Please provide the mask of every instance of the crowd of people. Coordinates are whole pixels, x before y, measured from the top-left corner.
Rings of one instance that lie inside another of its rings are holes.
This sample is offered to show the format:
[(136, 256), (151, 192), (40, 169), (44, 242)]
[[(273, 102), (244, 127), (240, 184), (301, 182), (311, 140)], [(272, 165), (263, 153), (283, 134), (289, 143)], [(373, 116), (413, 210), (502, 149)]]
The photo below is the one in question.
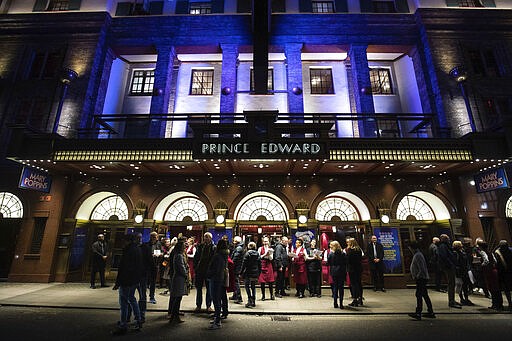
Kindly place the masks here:
[[(141, 243), (141, 235), (127, 235), (114, 289), (119, 289), (119, 299), (121, 315), (115, 334), (126, 333), (132, 313), (135, 321), (133, 328), (139, 330), (144, 322), (147, 302), (156, 304), (155, 292), (157, 287), (164, 288), (169, 296), (168, 315), (169, 323), (178, 324), (183, 322), (180, 311), (182, 297), (189, 294), (192, 287), (196, 288), (195, 313), (205, 312), (210, 313), (212, 319), (208, 328), (213, 330), (221, 328), (223, 319), (229, 317), (228, 300), (236, 304), (244, 304), (248, 310), (256, 306), (258, 286), (261, 302), (289, 296), (291, 277), (295, 285), (295, 296), (300, 299), (306, 297), (306, 289), (311, 297), (321, 297), (324, 275), (328, 278), (334, 308), (344, 309), (344, 287), (349, 286), (352, 300), (348, 305), (354, 308), (363, 305), (362, 258), (367, 255), (375, 291), (384, 291), (384, 249), (375, 236), (370, 237), (367, 249), (363, 251), (355, 238), (330, 241), (327, 250), (317, 247), (316, 240), (298, 236), (292, 246), (292, 240), (285, 236), (275, 239), (265, 236), (260, 240), (255, 236), (242, 239), (239, 235), (234, 237), (231, 244), (226, 235), (215, 244), (210, 233), (205, 233), (202, 242), (180, 236), (176, 238), (159, 240), (157, 232), (152, 232), (148, 243)], [(411, 276), (416, 282), (417, 308), (410, 316), (416, 320), (423, 317), (436, 318), (427, 289), (430, 271), (434, 274), (436, 290), (445, 292), (440, 282), (443, 274), (446, 278), (449, 307), (456, 308), (473, 304), (469, 297), (478, 288), (493, 301), (490, 309), (504, 310), (502, 292), (504, 292), (510, 309), (512, 305), (510, 291), (512, 283), (512, 251), (503, 239), (496, 250), (490, 251), (486, 242), (478, 238), (473, 246), (470, 239), (450, 243), (449, 237), (444, 234), (434, 238), (426, 256), (421, 252), (417, 241), (412, 241), (408, 244), (413, 256), (410, 268)], [(427, 307), (427, 313), (422, 314), (424, 300)], [(137, 290), (139, 294), (139, 301), (134, 297)], [(245, 299), (241, 293), (245, 288)], [(149, 289), (149, 300), (145, 297)], [(454, 300), (457, 293), (459, 301)], [(228, 291), (233, 295), (228, 298)], [(327, 274), (322, 272), (327, 268)]]

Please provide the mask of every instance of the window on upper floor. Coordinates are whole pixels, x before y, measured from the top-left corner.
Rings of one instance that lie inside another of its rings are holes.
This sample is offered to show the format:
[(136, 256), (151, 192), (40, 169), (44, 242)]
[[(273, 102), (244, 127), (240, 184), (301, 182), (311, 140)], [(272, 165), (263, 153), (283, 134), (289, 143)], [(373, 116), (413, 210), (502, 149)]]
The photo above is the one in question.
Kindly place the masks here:
[(391, 74), (389, 69), (385, 68), (371, 68), (370, 71), (370, 78), (372, 90), (372, 94), (393, 94), (393, 90), (391, 80)]
[(380, 0), (378, 1), (373, 1), (373, 11), (376, 13), (397, 13), (394, 0)]
[(210, 14), (212, 13), (212, 9), (211, 2), (192, 2), (194, 3), (190, 3), (189, 12), (189, 14), (196, 15), (206, 14)]
[(332, 69), (328, 68), (310, 68), (310, 78), (311, 94), (334, 94), (333, 80), (332, 75)]
[(497, 97), (493, 98), (487, 97), (482, 99), (485, 107), (485, 125), (487, 129), (489, 129), (501, 131), (503, 128), (503, 123), (511, 119), (512, 117), (512, 97)]
[(315, 13), (334, 13), (334, 2), (332, 1), (313, 1), (312, 4), (312, 12)]
[[(270, 90), (274, 90), (273, 79), (273, 69), (271, 68), (269, 69), (268, 70), (268, 75), (267, 88), (270, 92)], [(250, 73), (250, 91), (253, 92), (255, 91), (254, 76), (254, 70), (255, 69), (251, 68)]]
[(28, 74), (28, 78), (33, 79), (49, 79), (55, 77), (60, 69), (63, 57), (62, 51), (34, 51), (32, 55), (29, 69)]
[(210, 70), (204, 69), (199, 70), (195, 69), (197, 70), (192, 70), (192, 75), (190, 91), (190, 95), (213, 95), (213, 84), (214, 70)]
[(33, 10), (34, 12), (45, 11), (62, 11), (75, 10), (79, 10), (81, 5), (81, 0), (36, 0), (34, 4)]
[(497, 61), (494, 49), (490, 48), (484, 48), (480, 49), (467, 49), (467, 55), (471, 69), (474, 75), (479, 76), (495, 77), (502, 76), (502, 74)]
[(484, 7), (479, 0), (458, 0), (458, 6), (461, 7)]
[(132, 79), (131, 83), (130, 92), (131, 95), (152, 95), (153, 91), (154, 82), (154, 78), (155, 70), (134, 70), (132, 75)]
[[(252, 11), (252, 7), (251, 0), (237, 0), (237, 13), (251, 13)], [(272, 0), (271, 3), (271, 9), (272, 13), (285, 13), (286, 11), (286, 0)]]

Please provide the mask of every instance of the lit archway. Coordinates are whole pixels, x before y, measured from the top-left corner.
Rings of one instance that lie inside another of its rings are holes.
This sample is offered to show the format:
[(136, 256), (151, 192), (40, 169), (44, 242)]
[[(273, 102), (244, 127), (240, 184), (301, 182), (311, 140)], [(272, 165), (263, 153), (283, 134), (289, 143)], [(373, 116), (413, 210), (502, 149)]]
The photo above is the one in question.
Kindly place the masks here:
[(5, 218), (23, 218), (23, 206), (21, 200), (15, 195), (11, 193), (7, 192), (0, 192), (0, 217)]
[(328, 197), (321, 201), (317, 207), (315, 215), (315, 219), (319, 221), (360, 221), (360, 216), (355, 206), (349, 201), (344, 198), (335, 196), (333, 197)]
[(284, 221), (288, 220), (288, 212), (286, 211), (284, 202), (279, 198), (271, 193), (267, 192), (255, 192), (245, 197), (238, 205), (235, 210), (235, 216), (236, 220), (245, 221), (254, 221), (258, 220), (275, 221)]
[(128, 209), (126, 204), (122, 198), (118, 195), (114, 195), (104, 199), (96, 205), (91, 214), (90, 220), (128, 220)]
[(413, 219), (420, 220), (445, 220), (451, 218), (449, 210), (440, 198), (433, 194), (425, 191), (416, 191), (407, 194), (400, 202), (397, 208), (396, 217), (400, 220), (409, 220)]
[(198, 199), (193, 197), (187, 197), (179, 199), (171, 204), (168, 208), (164, 216), (164, 221), (204, 221), (208, 219), (208, 215), (206, 205)]
[(506, 217), (508, 218), (512, 218), (512, 196), (507, 200), (505, 208)]
[(352, 193), (344, 191), (337, 191), (326, 195), (324, 201), (328, 198), (333, 198), (335, 197), (342, 198), (351, 204), (357, 212), (359, 216), (358, 220), (362, 221), (371, 219), (370, 212), (367, 206), (361, 198)]

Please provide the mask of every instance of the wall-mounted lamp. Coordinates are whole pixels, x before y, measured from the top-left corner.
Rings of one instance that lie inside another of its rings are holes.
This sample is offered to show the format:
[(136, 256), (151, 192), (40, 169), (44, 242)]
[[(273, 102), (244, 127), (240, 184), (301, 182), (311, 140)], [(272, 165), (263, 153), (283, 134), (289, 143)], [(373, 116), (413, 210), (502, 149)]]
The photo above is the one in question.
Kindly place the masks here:
[(163, 94), (163, 90), (158, 88), (154, 88), (153, 91), (152, 95), (155, 96), (161, 96)]
[(259, 226), (257, 230), (258, 234), (262, 234), (262, 228), (260, 227)]
[(464, 100), (468, 115), (470, 125), (473, 132), (477, 131), (471, 107), (466, 91), (464, 84), (468, 77), (467, 72), (464, 66), (456, 66), (450, 70), (449, 75), (458, 83), (461, 94)]
[(69, 84), (77, 78), (78, 78), (78, 73), (70, 68), (62, 68), (60, 76), (60, 80), (62, 84), (62, 90), (60, 99), (55, 117), (54, 124), (53, 123), (52, 133), (57, 133), (58, 128), (63, 105), (67, 92)]
[(337, 227), (336, 226), (332, 226), (332, 232), (335, 233), (337, 232)]
[(296, 95), (298, 95), (302, 94), (302, 88), (298, 87), (293, 87), (292, 89), (292, 93)]
[(217, 215), (215, 219), (217, 224), (223, 224), (225, 222), (225, 218), (224, 215), (220, 214), (221, 215)]
[(369, 86), (365, 86), (367, 87), (361, 87), (360, 89), (360, 93), (364, 95), (367, 95), (372, 94), (372, 88)]
[(221, 93), (224, 95), (230, 95), (232, 91), (233, 90), (229, 87), (224, 87), (223, 89), (222, 87)]
[(300, 215), (298, 218), (298, 220), (300, 224), (304, 224), (307, 223), (307, 219), (308, 220), (306, 216), (304, 215)]
[(385, 224), (388, 224), (390, 220), (389, 216), (387, 214), (383, 214), (381, 217), (381, 222)]
[(134, 219), (135, 223), (139, 224), (143, 222), (144, 218), (143, 215), (139, 214), (137, 214)]

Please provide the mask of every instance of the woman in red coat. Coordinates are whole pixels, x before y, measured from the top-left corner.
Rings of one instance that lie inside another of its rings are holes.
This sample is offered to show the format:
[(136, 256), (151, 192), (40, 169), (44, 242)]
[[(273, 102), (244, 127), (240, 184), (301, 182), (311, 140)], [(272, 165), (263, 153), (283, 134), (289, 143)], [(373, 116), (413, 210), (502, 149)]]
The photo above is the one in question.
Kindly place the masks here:
[(194, 237), (190, 237), (188, 240), (186, 251), (187, 258), (187, 262), (189, 267), (191, 283), (194, 283), (195, 278), (194, 265), (194, 259), (196, 251), (195, 242), (195, 241)]
[(307, 285), (307, 281), (306, 260), (305, 262), (307, 252), (303, 245), (303, 239), (296, 239), (296, 247), (295, 251), (292, 255), (293, 265), (294, 263), (293, 272), (294, 278), (296, 285), (296, 289), (297, 291), (296, 296), (300, 298), (304, 298), (304, 292)]
[(267, 283), (269, 284), (270, 298), (271, 300), (275, 300), (273, 289), (273, 284), (275, 280), (274, 275), (274, 271), (272, 263), (274, 249), (270, 248), (269, 241), (269, 237), (263, 237), (263, 245), (257, 250), (261, 258), (261, 272), (258, 281), (261, 285), (262, 296), (261, 300), (264, 301), (265, 299), (265, 284)]

